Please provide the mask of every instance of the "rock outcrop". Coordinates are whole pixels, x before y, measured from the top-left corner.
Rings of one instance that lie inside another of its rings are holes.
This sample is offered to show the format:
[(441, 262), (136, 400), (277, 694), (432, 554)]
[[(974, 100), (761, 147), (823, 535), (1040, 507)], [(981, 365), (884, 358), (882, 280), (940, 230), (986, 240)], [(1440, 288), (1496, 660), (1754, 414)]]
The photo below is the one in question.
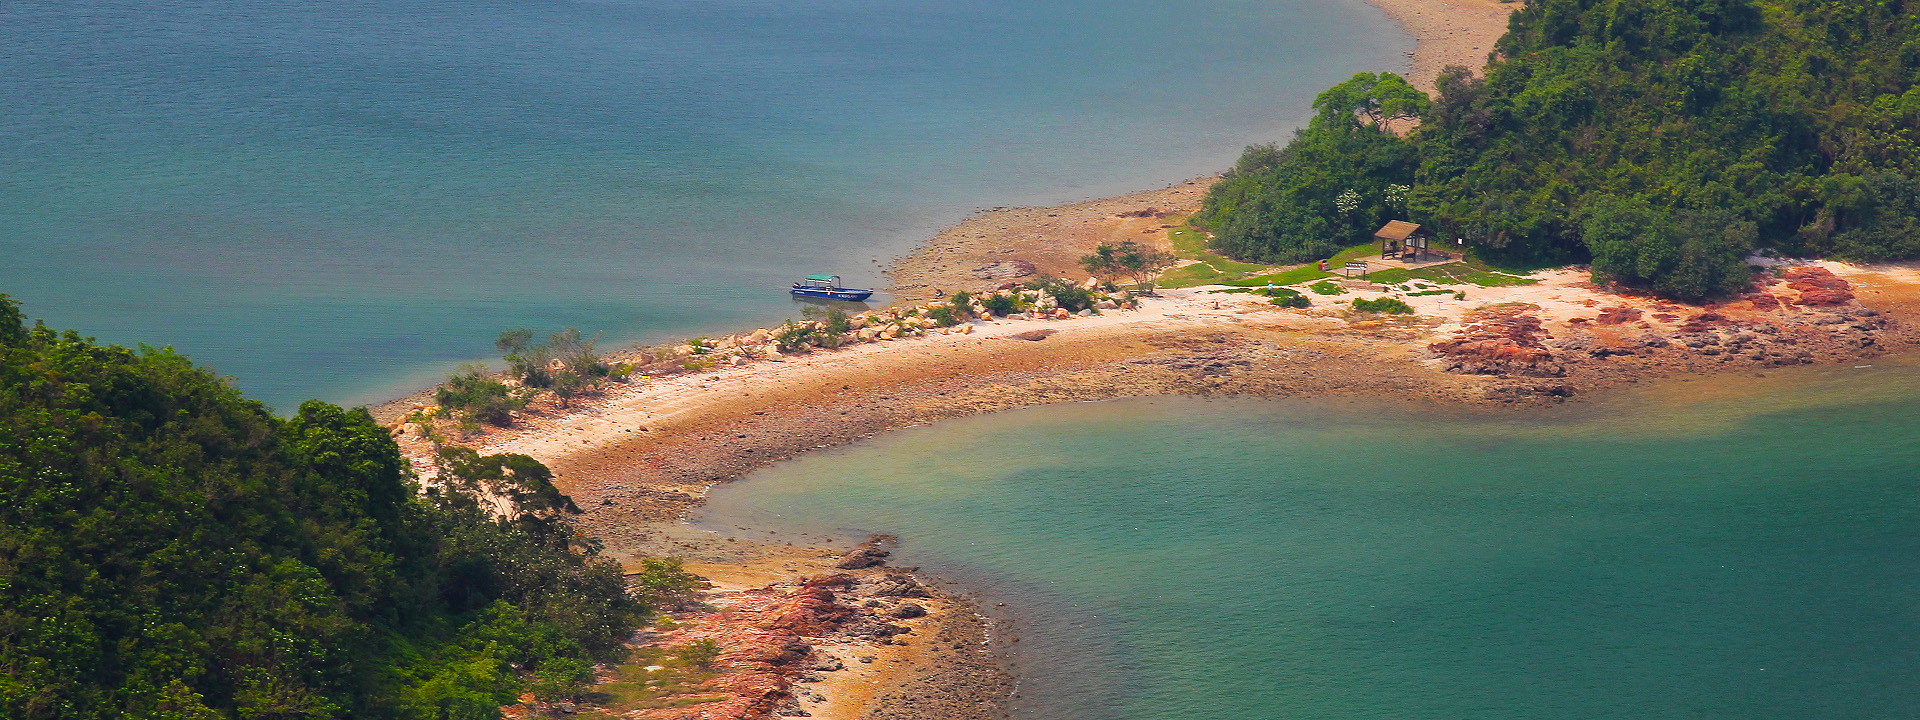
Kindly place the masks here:
[(889, 535), (871, 535), (868, 539), (857, 546), (835, 566), (839, 568), (853, 570), (869, 568), (884, 565), (891, 554), (889, 548), (897, 544), (897, 537)]
[(1445, 369), (1454, 372), (1497, 376), (1560, 377), (1565, 375), (1565, 368), (1540, 341), (1547, 336), (1538, 313), (1539, 307), (1528, 305), (1512, 305), (1478, 309), (1467, 316), (1468, 324), (1451, 339), (1429, 345), (1429, 350), (1450, 363)]

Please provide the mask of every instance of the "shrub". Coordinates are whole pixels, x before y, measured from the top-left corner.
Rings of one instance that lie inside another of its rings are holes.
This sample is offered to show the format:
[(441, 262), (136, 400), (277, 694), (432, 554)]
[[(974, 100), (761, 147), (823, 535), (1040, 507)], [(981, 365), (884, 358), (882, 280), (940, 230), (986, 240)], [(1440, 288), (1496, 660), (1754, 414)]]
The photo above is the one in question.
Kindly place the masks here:
[(541, 388), (552, 384), (547, 368), (553, 358), (549, 345), (532, 343), (533, 330), (525, 328), (519, 328), (502, 332), (496, 340), (496, 346), (502, 353), (509, 367), (508, 374), (526, 387)]
[[(532, 343), (533, 330), (521, 328), (502, 332), (496, 340), (496, 345), (509, 365), (508, 374), (529, 388), (548, 388), (562, 382), (575, 389), (598, 385), (598, 379), (609, 376), (612, 370), (598, 354), (595, 347), (598, 338), (584, 338), (578, 329), (571, 328), (552, 334), (545, 343)], [(550, 368), (557, 359), (563, 369), (557, 372)], [(562, 380), (561, 376), (569, 374), (576, 377)]]
[(461, 414), (464, 420), (500, 426), (511, 424), (511, 412), (525, 406), (527, 399), (513, 392), (506, 384), (491, 379), (482, 367), (471, 365), (463, 367), (462, 372), (452, 376), (436, 390), (435, 401), (442, 407)]
[(846, 311), (838, 307), (825, 307), (809, 306), (802, 310), (802, 315), (815, 324), (811, 339), (815, 344), (825, 347), (836, 347), (842, 344), (844, 337), (852, 331), (851, 318)]
[(953, 307), (945, 305), (932, 307), (928, 312), (928, 317), (935, 321), (936, 326), (941, 327), (948, 327), (956, 325), (960, 322), (956, 317), (956, 312)]
[(1309, 289), (1316, 294), (1325, 295), (1339, 295), (1347, 292), (1343, 287), (1331, 280), (1321, 280), (1309, 286)]
[(628, 579), (635, 597), (651, 608), (665, 608), (678, 607), (692, 602), (701, 580), (698, 576), (686, 570), (680, 558), (646, 558), (641, 561), (641, 571)]
[(1049, 277), (1043, 277), (1027, 285), (1029, 289), (1044, 291), (1053, 298), (1059, 307), (1075, 312), (1091, 308), (1094, 302), (1094, 292), (1078, 286), (1064, 279)]
[(1306, 308), (1311, 306), (1310, 300), (1298, 291), (1288, 288), (1276, 288), (1270, 291), (1255, 291), (1271, 298), (1268, 302), (1275, 306), (1291, 308)]
[(796, 323), (790, 321), (779, 329), (774, 335), (775, 342), (781, 351), (794, 351), (814, 338), (816, 330), (812, 323)]
[(982, 301), (983, 307), (990, 313), (997, 316), (1003, 316), (1020, 310), (1023, 304), (1018, 298), (1011, 294), (997, 293), (985, 297)]
[(1411, 314), (1414, 310), (1404, 302), (1396, 298), (1385, 297), (1375, 300), (1369, 300), (1362, 298), (1353, 299), (1353, 305), (1356, 310), (1363, 312), (1397, 314)]
[(950, 304), (958, 315), (963, 319), (971, 313), (972, 303), (972, 296), (967, 291), (961, 291), (953, 294), (949, 300)]

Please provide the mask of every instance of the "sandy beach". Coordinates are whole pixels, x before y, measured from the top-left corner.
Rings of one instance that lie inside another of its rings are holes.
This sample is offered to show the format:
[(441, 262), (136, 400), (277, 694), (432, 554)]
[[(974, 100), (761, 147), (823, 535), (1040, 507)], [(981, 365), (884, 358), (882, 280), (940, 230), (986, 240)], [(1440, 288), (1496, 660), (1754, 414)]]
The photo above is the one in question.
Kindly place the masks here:
[(1477, 69), (1485, 66), (1499, 37), (1506, 32), (1509, 14), (1523, 7), (1523, 3), (1498, 0), (1369, 0), (1402, 26), (1416, 41), (1415, 49), (1408, 54), (1410, 67), (1406, 76), (1412, 85), (1432, 93), (1434, 80), (1444, 67), (1459, 66)]
[[(858, 562), (860, 538), (805, 538), (803, 545), (722, 538), (683, 521), (711, 487), (796, 455), (942, 419), (1042, 404), (1172, 394), (1270, 397), (1393, 396), (1413, 403), (1511, 405), (1569, 402), (1649, 379), (1691, 373), (1759, 372), (1790, 365), (1846, 362), (1916, 347), (1913, 318), (1920, 309), (1920, 272), (1910, 266), (1863, 268), (1830, 263), (1790, 263), (1773, 283), (1741, 298), (1696, 307), (1595, 287), (1581, 267), (1544, 271), (1512, 286), (1385, 287), (1355, 280), (1306, 309), (1277, 308), (1259, 296), (1216, 286), (1175, 290), (1086, 317), (974, 317), (959, 326), (864, 337), (843, 347), (794, 353), (767, 352), (766, 329), (727, 337), (738, 358), (678, 372), (648, 349), (613, 356), (665, 370), (615, 383), (567, 405), (538, 402), (507, 427), (465, 433), (442, 425), (442, 438), (489, 453), (526, 453), (555, 469), (557, 483), (584, 508), (583, 529), (604, 542), (607, 555), (631, 564), (644, 557), (679, 556), (710, 583), (701, 608), (678, 611), (673, 630), (642, 633), (641, 647), (663, 647), (701, 637), (722, 641), (728, 681), (708, 689), (727, 699), (626, 715), (632, 717), (1001, 718), (1013, 681), (994, 658), (994, 626), (964, 596), (911, 569)], [(968, 217), (888, 268), (902, 306), (925, 306), (937, 292), (984, 291), (1044, 274), (1081, 279), (1077, 259), (1098, 243), (1128, 240), (1167, 245), (1170, 222), (1194, 210), (1214, 178), (1198, 178), (1155, 190), (1050, 208), (998, 208)], [(1480, 66), (1516, 4), (1485, 0), (1373, 0), (1417, 38), (1410, 78), (1423, 87), (1446, 65)], [(427, 402), (419, 395), (377, 408), (422, 476), (433, 475), (434, 442), (404, 417)], [(1415, 310), (1410, 316), (1355, 313), (1351, 298), (1400, 297)]]

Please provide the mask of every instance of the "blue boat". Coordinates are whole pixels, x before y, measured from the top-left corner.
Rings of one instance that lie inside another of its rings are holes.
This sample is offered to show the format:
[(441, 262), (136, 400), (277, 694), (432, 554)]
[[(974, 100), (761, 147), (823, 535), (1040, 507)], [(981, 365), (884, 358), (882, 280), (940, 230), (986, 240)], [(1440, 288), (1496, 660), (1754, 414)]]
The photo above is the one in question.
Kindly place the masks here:
[(848, 301), (864, 301), (873, 294), (874, 290), (841, 287), (839, 275), (815, 274), (807, 276), (802, 282), (793, 284), (790, 294), (800, 297)]

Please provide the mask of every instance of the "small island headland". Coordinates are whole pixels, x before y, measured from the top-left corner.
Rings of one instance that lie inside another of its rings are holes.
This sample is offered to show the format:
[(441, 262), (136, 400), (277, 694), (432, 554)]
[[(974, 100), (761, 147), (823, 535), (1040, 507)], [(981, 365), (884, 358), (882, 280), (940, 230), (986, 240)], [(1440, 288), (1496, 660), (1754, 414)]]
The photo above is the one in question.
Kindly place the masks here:
[[(1083, 279), (1078, 260), (1099, 245), (1130, 241), (1177, 251), (1182, 225), (1217, 178), (1195, 178), (1160, 189), (1055, 207), (994, 208), (943, 231), (888, 268), (898, 306), (857, 316), (847, 342), (782, 352), (774, 328), (739, 333), (685, 350), (630, 350), (609, 358), (659, 370), (562, 403), (536, 402), (506, 426), (462, 432), (417, 421), (423, 397), (400, 399), (376, 409), (420, 472), (431, 474), (439, 438), (487, 453), (522, 453), (540, 460), (585, 511), (581, 525), (617, 560), (676, 555), (708, 581), (705, 609), (676, 614), (675, 627), (644, 640), (663, 647), (705, 637), (722, 643), (720, 667), (735, 670), (739, 681), (701, 689), (726, 701), (630, 712), (629, 717), (977, 718), (1000, 717), (1015, 682), (994, 659), (994, 624), (961, 593), (941, 590), (939, 580), (888, 566), (882, 538), (798, 538), (799, 545), (720, 536), (684, 523), (710, 486), (803, 453), (943, 419), (1042, 404), (1159, 395), (1287, 397), (1392, 396), (1411, 403), (1522, 406), (1577, 401), (1606, 390), (1682, 374), (1759, 372), (1787, 366), (1850, 362), (1919, 346), (1920, 268), (1772, 259), (1768, 279), (1744, 295), (1693, 305), (1595, 283), (1583, 268), (1545, 269), (1522, 275), (1402, 272), (1359, 279), (1312, 274), (1311, 308), (1282, 308), (1262, 295), (1261, 275), (1122, 297), (1089, 312), (968, 312), (947, 302), (955, 292), (1018, 294), (1018, 284), (1044, 276)], [(1415, 37), (1409, 82), (1429, 91), (1442, 67), (1482, 65), (1518, 4), (1486, 0), (1371, 0)], [(1188, 277), (1233, 276), (1203, 253), (1187, 253)], [(1356, 311), (1353, 299), (1393, 298), (1410, 313)], [(956, 325), (929, 321), (942, 306), (962, 315)]]

